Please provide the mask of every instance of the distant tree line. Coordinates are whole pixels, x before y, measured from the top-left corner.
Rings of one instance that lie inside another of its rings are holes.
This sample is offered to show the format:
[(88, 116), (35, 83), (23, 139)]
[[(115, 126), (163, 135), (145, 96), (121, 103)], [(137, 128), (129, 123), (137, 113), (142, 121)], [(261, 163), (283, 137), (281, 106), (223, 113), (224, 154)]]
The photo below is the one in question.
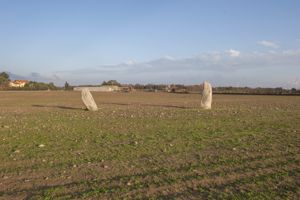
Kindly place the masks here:
[[(109, 81), (105, 81), (101, 84), (104, 85), (115, 85), (129, 87), (133, 88), (136, 90), (138, 90), (150, 92), (158, 92), (156, 91), (175, 93), (201, 93), (203, 88), (202, 89), (202, 84), (194, 85), (172, 84), (169, 85), (165, 84), (121, 84), (115, 80), (111, 80)], [(272, 88), (265, 88), (259, 87), (255, 88), (245, 87), (233, 87), (229, 86), (231, 87), (213, 87), (213, 93), (216, 94), (243, 94), (248, 95), (246, 94), (269, 95), (300, 95), (300, 90), (295, 88), (288, 89), (280, 88), (282, 87)]]
[(297, 88), (285, 89), (280, 87), (272, 88), (265, 88), (259, 87), (255, 88), (245, 87), (216, 87), (214, 88), (213, 89), (213, 93), (218, 94), (245, 94), (264, 95), (300, 95), (300, 90), (295, 89)]
[(5, 72), (1, 72), (0, 75), (0, 89), (3, 90), (55, 90), (62, 89), (54, 85), (54, 83), (47, 83), (31, 81), (27, 82), (24, 87), (9, 87), (10, 79), (9, 74)]
[[(161, 84), (122, 84), (115, 80), (110, 80), (108, 81), (103, 81), (101, 86), (110, 85), (119, 86), (132, 88), (136, 90), (140, 90), (150, 92), (156, 92), (158, 91), (176, 93), (200, 93), (202, 90), (202, 84), (196, 85), (170, 84), (171, 85)], [(286, 89), (280, 87), (274, 88), (265, 88), (259, 87), (255, 88), (245, 87), (213, 87), (213, 94), (243, 94), (248, 95), (246, 94), (261, 95), (300, 95), (300, 90), (296, 88)], [(64, 87), (58, 87), (53, 84), (55, 83), (47, 83), (31, 81), (27, 82), (24, 87), (9, 87), (10, 78), (8, 73), (4, 72), (0, 72), (0, 90), (64, 90), (73, 90), (74, 86), (72, 86), (66, 81)], [(98, 85), (84, 85), (87, 86), (100, 86)]]
[[(300, 95), (300, 90), (295, 88), (287, 89), (285, 89), (280, 87), (272, 88), (265, 88), (259, 87), (255, 88), (245, 87), (213, 87), (213, 93), (216, 94), (243, 94), (248, 95), (246, 94), (259, 95)], [(175, 93), (200, 93), (202, 90), (202, 86), (201, 84), (197, 85), (191, 85), (173, 84), (169, 85), (161, 84), (136, 84), (131, 86), (136, 90), (153, 91), (161, 91)]]
[(45, 83), (41, 82), (29, 81), (30, 82), (26, 83), (24, 87), (6, 87), (5, 90), (23, 90), (27, 91), (32, 90), (57, 90), (62, 89), (54, 85), (54, 83), (50, 82), (52, 83)]

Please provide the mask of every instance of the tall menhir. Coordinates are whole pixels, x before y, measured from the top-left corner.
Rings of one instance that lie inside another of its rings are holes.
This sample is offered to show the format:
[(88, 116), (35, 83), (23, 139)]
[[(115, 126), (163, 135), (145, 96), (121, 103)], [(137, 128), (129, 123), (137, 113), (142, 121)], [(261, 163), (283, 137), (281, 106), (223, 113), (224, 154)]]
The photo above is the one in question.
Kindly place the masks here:
[(211, 84), (205, 81), (203, 84), (203, 89), (201, 103), (201, 107), (204, 109), (211, 109), (212, 99), (212, 88)]

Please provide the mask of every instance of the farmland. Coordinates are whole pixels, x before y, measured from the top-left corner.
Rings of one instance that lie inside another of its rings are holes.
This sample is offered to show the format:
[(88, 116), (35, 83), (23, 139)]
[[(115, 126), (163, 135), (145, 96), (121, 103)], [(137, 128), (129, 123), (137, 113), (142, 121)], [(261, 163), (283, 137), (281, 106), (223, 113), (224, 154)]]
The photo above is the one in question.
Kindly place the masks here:
[(200, 94), (179, 94), (143, 92), (121, 93), (92, 93), (100, 110), (96, 112), (84, 111), (79, 92), (46, 92), (0, 92), (0, 199), (207, 199), (297, 199), (300, 195), (300, 96), (263, 96), (213, 95), (213, 110), (200, 110)]

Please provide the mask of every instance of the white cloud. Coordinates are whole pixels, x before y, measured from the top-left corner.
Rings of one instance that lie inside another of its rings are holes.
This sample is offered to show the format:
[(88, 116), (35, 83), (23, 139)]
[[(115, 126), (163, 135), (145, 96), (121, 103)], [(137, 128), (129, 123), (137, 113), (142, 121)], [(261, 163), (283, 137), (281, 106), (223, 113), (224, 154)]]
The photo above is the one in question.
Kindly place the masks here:
[(136, 60), (132, 59), (130, 59), (124, 62), (124, 63), (128, 65), (133, 65), (137, 63)]
[[(204, 53), (195, 56), (178, 59), (168, 59), (164, 57), (144, 62), (132, 62), (113, 65), (101, 65), (97, 67), (88, 69), (82, 69), (66, 71), (58, 71), (57, 74), (71, 73), (80, 75), (83, 73), (89, 74), (102, 73), (106, 74), (113, 73), (150, 73), (171, 72), (178, 71), (182, 72), (187, 71), (234, 71), (244, 69), (270, 68), (279, 66), (287, 68), (290, 66), (297, 66), (299, 69), (300, 57), (300, 50), (294, 49), (296, 50), (272, 51), (245, 53), (242, 54), (238, 51), (232, 49), (224, 52)], [(239, 57), (239, 59), (227, 59), (231, 57)]]
[(167, 60), (175, 60), (175, 58), (171, 56), (167, 55), (166, 54), (163, 58)]
[(9, 72), (10, 79), (14, 80), (19, 79), (24, 79), (32, 81), (43, 82), (54, 82), (58, 84), (62, 84), (63, 82), (63, 80), (56, 74), (55, 73), (47, 75), (43, 75), (39, 73), (35, 72), (33, 72), (28, 75), (18, 76), (20, 75), (14, 74)]
[(227, 51), (230, 57), (239, 57), (240, 56), (240, 52), (236, 50), (231, 49)]
[(288, 82), (289, 85), (294, 88), (300, 88), (300, 79), (297, 77), (293, 79)]
[(274, 42), (263, 40), (264, 41), (259, 41), (258, 44), (262, 45), (269, 48), (274, 48), (275, 49), (279, 48), (279, 45)]
[(211, 80), (214, 84), (223, 85), (236, 85), (270, 87), (298, 87), (294, 80), (296, 75), (300, 74), (300, 50), (294, 49), (281, 51), (247, 52), (240, 53), (238, 50), (231, 50), (220, 52), (202, 53), (194, 56), (183, 58), (169, 59), (165, 57), (145, 62), (136, 62), (129, 65), (124, 63), (113, 65), (103, 65), (93, 68), (86, 68), (68, 71), (56, 72), (63, 80), (70, 80), (70, 83), (81, 84), (89, 84), (99, 83), (105, 80), (116, 79), (123, 83), (183, 83), (187, 84), (200, 82), (204, 80)]

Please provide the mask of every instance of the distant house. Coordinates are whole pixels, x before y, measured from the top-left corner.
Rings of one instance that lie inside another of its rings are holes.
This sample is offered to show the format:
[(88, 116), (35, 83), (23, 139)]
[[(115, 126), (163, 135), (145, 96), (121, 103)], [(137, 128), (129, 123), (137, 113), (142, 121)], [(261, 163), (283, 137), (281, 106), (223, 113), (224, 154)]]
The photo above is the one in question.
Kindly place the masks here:
[(13, 80), (15, 81), (11, 81), (9, 84), (10, 87), (21, 88), (25, 86), (27, 82), (28, 83), (30, 81), (27, 80)]

